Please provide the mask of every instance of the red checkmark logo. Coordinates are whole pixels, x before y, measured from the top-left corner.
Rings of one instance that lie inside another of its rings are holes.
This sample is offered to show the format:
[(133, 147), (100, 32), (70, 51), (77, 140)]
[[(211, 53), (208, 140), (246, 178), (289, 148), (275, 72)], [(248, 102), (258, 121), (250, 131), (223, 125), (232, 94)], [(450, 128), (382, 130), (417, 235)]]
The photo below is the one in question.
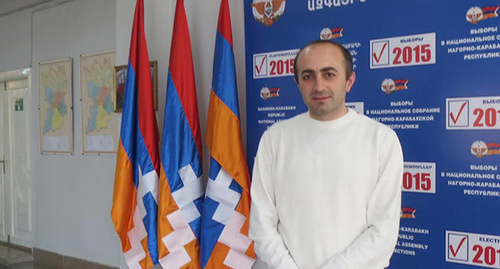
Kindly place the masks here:
[(381, 59), (382, 55), (383, 55), (386, 48), (388, 44), (388, 42), (385, 42), (380, 51), (378, 56), (377, 57), (377, 53), (373, 53), (374, 61), (375, 59), (376, 63), (380, 63), (379, 62)]
[(449, 115), (453, 123), (456, 124), (459, 118), (467, 103), (468, 102), (464, 102), (461, 106), (457, 114), (456, 119), (455, 116), (454, 117), (453, 112), (449, 112), (451, 113)]
[(467, 237), (463, 237), (459, 243), (456, 250), (455, 251), (452, 244), (449, 245), (449, 247), (451, 252), (453, 256), (453, 258), (454, 256), (455, 258), (458, 253), (460, 249), (464, 243)]
[(264, 65), (266, 58), (266, 56), (263, 56), (261, 61), (260, 64), (256, 64), (255, 67), (255, 68), (257, 72), (257, 74), (260, 74)]

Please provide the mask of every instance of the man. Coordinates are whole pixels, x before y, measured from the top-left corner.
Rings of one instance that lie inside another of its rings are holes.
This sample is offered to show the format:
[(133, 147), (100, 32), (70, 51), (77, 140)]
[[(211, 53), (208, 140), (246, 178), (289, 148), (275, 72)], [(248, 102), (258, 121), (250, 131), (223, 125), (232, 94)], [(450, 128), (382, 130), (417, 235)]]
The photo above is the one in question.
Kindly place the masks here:
[(329, 41), (315, 41), (301, 49), (295, 59), (295, 79), (309, 111), (273, 125), (262, 136), (255, 160), (251, 190), (252, 197), (250, 227), (250, 236), (254, 240), (256, 255), (271, 268), (321, 268), (378, 269), (387, 267), (397, 240), (401, 205), (401, 188), (403, 165), (402, 150), (395, 132), (388, 127), (345, 107), (345, 97), (355, 82), (351, 54), (339, 44)]

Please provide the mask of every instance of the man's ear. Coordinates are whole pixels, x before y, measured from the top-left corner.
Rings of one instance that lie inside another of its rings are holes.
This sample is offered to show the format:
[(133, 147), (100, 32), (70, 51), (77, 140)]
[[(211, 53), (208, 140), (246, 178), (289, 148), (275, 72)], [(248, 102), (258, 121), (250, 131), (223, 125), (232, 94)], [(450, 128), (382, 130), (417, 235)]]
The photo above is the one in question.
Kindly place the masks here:
[(351, 75), (346, 82), (346, 92), (349, 92), (351, 89), (355, 81), (356, 75), (357, 74), (353, 71)]

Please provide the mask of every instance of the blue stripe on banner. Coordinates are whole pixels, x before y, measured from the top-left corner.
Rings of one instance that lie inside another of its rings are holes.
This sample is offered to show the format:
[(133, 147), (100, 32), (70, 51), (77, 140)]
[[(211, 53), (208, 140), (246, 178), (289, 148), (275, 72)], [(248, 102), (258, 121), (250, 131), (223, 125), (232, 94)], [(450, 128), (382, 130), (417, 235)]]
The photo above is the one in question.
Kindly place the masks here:
[(202, 217), (203, 229), (208, 231), (204, 231), (203, 240), (200, 241), (201, 263), (202, 268), (206, 268), (205, 267), (216, 244), (220, 235), (225, 227), (226, 226), (212, 219), (212, 215), (213, 216), (219, 204), (219, 203), (213, 200), (207, 196), (204, 201), (204, 211)]
[(209, 177), (211, 179), (215, 179), (217, 176), (221, 168), (221, 166), (216, 160), (211, 157), (210, 160)]
[(152, 162), (151, 155), (150, 157), (149, 152), (145, 143), (145, 141), (141, 131), (140, 132), (140, 128), (137, 128), (137, 143), (136, 145), (138, 153), (138, 157), (139, 157), (135, 166), (139, 165), (140, 168), (143, 175), (147, 174), (152, 171), (155, 171), (155, 168)]
[(169, 71), (168, 75), (167, 98), (168, 102), (165, 107), (165, 112), (163, 140), (167, 146), (162, 148), (162, 159), (166, 175), (172, 192), (176, 191), (184, 186), (179, 175), (178, 170), (186, 165), (190, 164), (198, 177), (201, 176), (201, 168), (198, 151), (188, 122), (175, 87)]
[(243, 190), (243, 189), (236, 180), (233, 179), (229, 187), (229, 189), (230, 189), (241, 194), (242, 194)]
[(150, 255), (152, 259), (154, 264), (158, 264), (158, 256), (157, 231), (157, 217), (158, 207), (154, 198), (151, 192), (147, 192), (142, 198), (147, 214), (144, 216), (143, 220), (148, 236), (148, 248), (150, 252)]
[[(139, 178), (137, 165), (140, 165), (142, 173), (145, 174), (155, 169), (146, 147), (142, 134), (139, 128), (138, 115), (137, 94), (138, 92), (136, 83), (136, 74), (131, 64), (129, 63), (127, 72), (127, 79), (124, 100), (123, 114), (122, 117), (123, 123), (121, 129), (121, 135), (122, 143), (130, 161), (133, 165), (134, 183), (137, 189), (139, 182)], [(135, 102), (128, 102), (131, 98)], [(131, 135), (135, 133), (135, 137)]]
[[(151, 192), (147, 192), (142, 198), (142, 201), (146, 211), (146, 215), (144, 216), (143, 221), (146, 231), (148, 235), (147, 240), (148, 247), (150, 254), (152, 260), (154, 264), (158, 264), (158, 255), (157, 232), (157, 224), (158, 206), (154, 197)], [(142, 134), (139, 128), (137, 128), (137, 143), (136, 145), (138, 153), (138, 158), (137, 162), (134, 166), (136, 171), (138, 165), (141, 169), (144, 181), (144, 175), (152, 172), (156, 173), (155, 169), (148, 151)], [(146, 185), (151, 183), (142, 182)]]
[[(190, 164), (197, 177), (201, 177), (202, 171), (199, 155), (194, 137), (188, 122), (170, 72), (170, 71), (168, 73), (166, 98), (164, 126), (163, 133), (162, 161), (166, 176), (172, 193), (180, 189), (184, 186), (179, 174), (179, 169)], [(189, 223), (197, 238), (199, 237), (200, 231), (201, 217)], [(202, 211), (203, 195), (193, 202), (200, 213)]]
[[(127, 69), (127, 79), (125, 85), (124, 98), (123, 105), (122, 118), (121, 133), (120, 133), (122, 142), (124, 149), (127, 154), (130, 161), (133, 166), (133, 177), (135, 187), (137, 188), (139, 184), (138, 172), (136, 168), (136, 156), (135, 152), (136, 148), (135, 143), (135, 138), (132, 134), (136, 133), (138, 129), (137, 103), (136, 92), (136, 73), (129, 61)], [(133, 102), (127, 101), (129, 100), (133, 100)], [(135, 130), (132, 132), (129, 130)]]
[[(201, 257), (201, 262), (202, 268), (206, 268), (205, 267), (216, 244), (225, 226), (225, 225), (214, 220), (213, 217), (214, 214), (219, 205), (219, 203), (209, 197), (209, 193), (207, 193), (204, 202), (203, 212), (202, 219), (204, 232), (203, 233), (203, 239), (200, 243)], [(212, 158), (210, 160), (209, 181), (213, 181), (217, 176), (221, 169), (220, 164)]]
[(239, 118), (239, 109), (237, 88), (236, 81), (236, 76), (234, 62), (234, 55), (232, 47), (222, 35), (217, 31), (213, 71), (213, 78), (212, 85), (214, 93), (228, 106), (235, 115)]

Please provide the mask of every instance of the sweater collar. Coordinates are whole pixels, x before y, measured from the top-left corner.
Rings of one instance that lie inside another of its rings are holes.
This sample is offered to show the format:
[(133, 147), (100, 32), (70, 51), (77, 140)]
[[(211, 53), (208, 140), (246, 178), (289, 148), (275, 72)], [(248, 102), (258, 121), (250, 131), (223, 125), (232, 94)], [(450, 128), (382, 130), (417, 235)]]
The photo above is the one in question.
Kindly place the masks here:
[(308, 120), (316, 127), (322, 129), (330, 129), (343, 127), (352, 121), (356, 115), (357, 112), (356, 112), (350, 108), (348, 108), (346, 114), (339, 118), (333, 120), (327, 121), (323, 121), (317, 120), (311, 117), (308, 110), (308, 112), (306, 112)]

